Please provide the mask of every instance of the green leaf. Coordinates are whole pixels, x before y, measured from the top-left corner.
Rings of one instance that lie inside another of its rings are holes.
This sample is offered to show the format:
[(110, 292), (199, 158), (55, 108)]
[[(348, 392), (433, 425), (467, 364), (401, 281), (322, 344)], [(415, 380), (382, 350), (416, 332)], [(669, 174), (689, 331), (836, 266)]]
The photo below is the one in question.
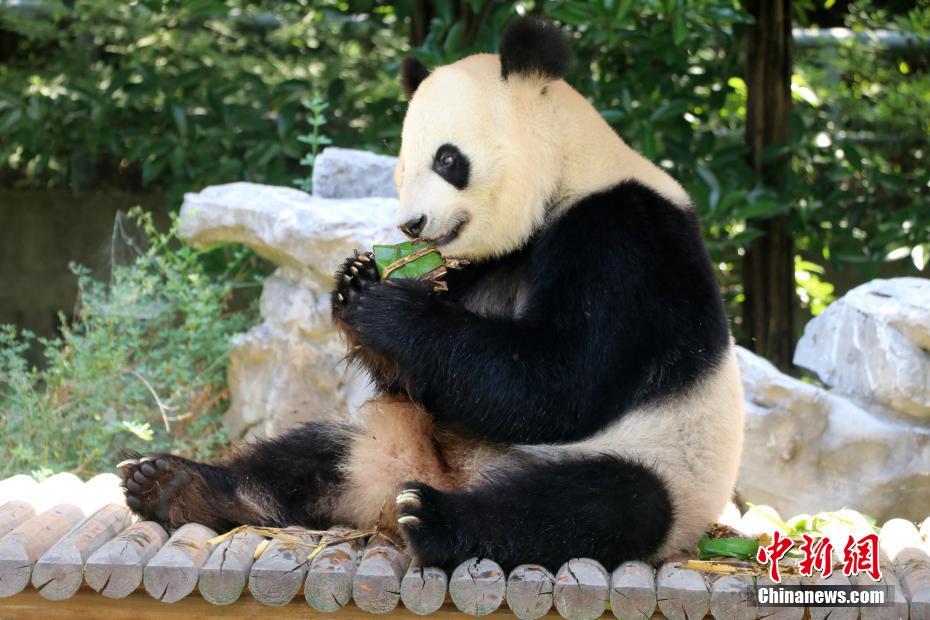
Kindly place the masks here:
[(749, 561), (755, 559), (759, 546), (759, 541), (754, 539), (735, 537), (728, 537), (712, 539), (705, 533), (698, 546), (699, 560), (707, 560), (720, 557), (729, 557)]
[(719, 182), (714, 174), (706, 167), (699, 165), (696, 169), (698, 174), (707, 186), (709, 190), (708, 199), (708, 206), (711, 212), (715, 212), (720, 200), (721, 190)]
[(179, 134), (183, 137), (187, 135), (188, 128), (187, 123), (187, 116), (184, 107), (178, 104), (172, 105), (172, 114), (174, 122)]
[(445, 40), (445, 51), (448, 53), (456, 53), (462, 51), (462, 43), (465, 31), (465, 25), (463, 21), (457, 21), (449, 30)]
[(658, 122), (673, 118), (681, 117), (688, 109), (689, 105), (687, 101), (683, 100), (673, 100), (659, 106), (650, 116), (650, 120), (654, 122)]

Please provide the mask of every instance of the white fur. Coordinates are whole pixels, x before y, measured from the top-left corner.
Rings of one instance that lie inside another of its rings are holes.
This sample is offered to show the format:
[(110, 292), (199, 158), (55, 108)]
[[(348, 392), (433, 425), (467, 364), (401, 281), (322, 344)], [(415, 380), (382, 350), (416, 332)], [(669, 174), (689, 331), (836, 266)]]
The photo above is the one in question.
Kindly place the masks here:
[[(481, 53), (437, 69), (416, 89), (404, 121), (401, 151), (396, 176), (400, 202), (398, 225), (424, 213), (428, 219), (422, 237), (437, 239), (452, 229), (464, 216), (470, 220), (457, 238), (441, 248), (445, 255), (476, 259), (505, 254), (521, 246), (548, 217), (555, 217), (582, 197), (632, 178), (650, 187), (682, 207), (689, 204), (689, 197), (675, 180), (624, 143), (589, 103), (563, 80), (548, 82), (512, 74), (507, 81), (501, 79), (499, 56)], [(468, 186), (459, 191), (430, 169), (438, 146), (452, 143), (469, 158), (471, 166)]]
[(567, 453), (595, 454), (612, 453), (637, 461), (652, 468), (667, 485), (674, 508), (675, 520), (664, 544), (653, 559), (658, 561), (682, 552), (692, 551), (703, 533), (715, 522), (731, 497), (736, 479), (743, 441), (743, 396), (735, 350), (731, 346), (720, 366), (700, 383), (674, 399), (653, 403), (627, 413), (616, 422), (595, 436), (577, 443), (557, 446), (520, 446), (521, 450), (531, 454), (542, 454), (557, 458)]
[[(473, 259), (502, 255), (520, 247), (548, 219), (558, 217), (583, 197), (633, 178), (685, 209), (691, 202), (679, 183), (624, 143), (581, 95), (561, 80), (549, 82), (517, 76), (502, 81), (498, 55), (481, 54), (437, 69), (417, 88), (405, 119), (396, 178), (400, 199), (398, 224), (425, 213), (429, 219), (422, 237), (439, 239), (465, 217), (469, 220), (459, 236), (441, 249), (445, 255)], [(732, 493), (742, 446), (743, 406), (738, 367), (731, 347), (721, 365), (683, 395), (658, 401), (628, 413), (593, 438), (567, 445), (502, 447), (439, 436), (428, 417), (409, 403), (383, 398), (370, 404), (367, 430), (350, 455), (348, 483), (339, 511), (347, 523), (368, 523), (379, 520), (387, 527), (393, 523), (396, 493), (402, 480), (414, 478), (447, 489), (469, 484), (482, 469), (496, 467), (529, 454), (557, 459), (568, 454), (614, 453), (652, 467), (668, 486), (675, 511), (674, 525), (654, 561), (693, 548), (702, 533), (716, 520)], [(469, 308), (482, 314), (512, 316), (520, 312), (522, 284), (516, 276), (468, 299)], [(430, 169), (438, 146), (447, 143), (457, 146), (471, 161), (468, 187), (459, 191)]]

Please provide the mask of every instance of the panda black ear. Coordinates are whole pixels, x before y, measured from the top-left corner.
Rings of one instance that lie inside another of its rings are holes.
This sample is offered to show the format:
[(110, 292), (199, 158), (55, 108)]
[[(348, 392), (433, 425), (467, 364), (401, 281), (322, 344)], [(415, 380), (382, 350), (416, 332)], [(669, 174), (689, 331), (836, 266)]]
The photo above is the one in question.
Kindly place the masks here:
[(429, 76), (429, 70), (420, 60), (414, 57), (406, 57), (401, 61), (400, 72), (400, 79), (401, 87), (406, 97), (410, 99), (419, 86), (421, 82)]
[(511, 22), (503, 34), (500, 53), (502, 77), (505, 81), (512, 73), (529, 77), (541, 77), (547, 80), (554, 80), (564, 77), (571, 65), (571, 53), (568, 43), (557, 25), (546, 20), (533, 16), (526, 16)]

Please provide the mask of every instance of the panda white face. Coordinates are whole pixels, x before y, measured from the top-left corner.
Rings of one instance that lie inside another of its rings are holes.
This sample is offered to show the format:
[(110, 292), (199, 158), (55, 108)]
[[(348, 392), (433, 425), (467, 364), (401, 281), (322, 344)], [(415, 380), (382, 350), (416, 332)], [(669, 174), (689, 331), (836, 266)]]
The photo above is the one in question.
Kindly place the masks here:
[(567, 67), (566, 50), (552, 49), (566, 46), (556, 30), (542, 40), (517, 34), (510, 41), (503, 39), (501, 55), (477, 54), (429, 72), (420, 62), (408, 58), (401, 70), (403, 88), (411, 98), (402, 131), (402, 144), (395, 180), (401, 202), (395, 223), (406, 235), (433, 242), (445, 256), (476, 260), (504, 255), (523, 246), (536, 230), (584, 197), (631, 179), (646, 185), (685, 208), (691, 201), (678, 183), (622, 141), (591, 104), (561, 78)]
[(533, 132), (526, 130), (533, 124), (518, 115), (519, 97), (514, 96), (514, 86), (500, 79), (500, 62), (496, 55), (477, 55), (438, 69), (419, 85), (408, 109), (403, 128), (401, 150), (396, 177), (400, 203), (395, 223), (408, 236), (422, 238), (436, 245), (445, 255), (475, 260), (506, 253), (521, 246), (545, 218), (547, 192), (558, 175), (541, 164), (530, 143)]

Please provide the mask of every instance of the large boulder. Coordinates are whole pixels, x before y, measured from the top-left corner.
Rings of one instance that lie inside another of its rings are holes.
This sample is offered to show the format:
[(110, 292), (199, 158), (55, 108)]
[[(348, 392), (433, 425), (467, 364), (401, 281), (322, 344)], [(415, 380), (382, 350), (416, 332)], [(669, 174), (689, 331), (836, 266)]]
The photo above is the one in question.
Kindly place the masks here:
[(784, 516), (850, 507), (881, 520), (893, 517), (923, 519), (930, 503), (930, 428), (920, 422), (894, 418), (881, 411), (874, 412), (830, 391), (785, 375), (764, 359), (740, 347), (738, 351), (746, 403), (746, 420), (744, 450), (737, 487), (741, 500), (772, 505)]
[(852, 290), (808, 323), (795, 351), (794, 363), (815, 372), (822, 381), (837, 392), (851, 396), (864, 403), (873, 403), (902, 414), (924, 420), (924, 424), (930, 424), (930, 280), (921, 278), (898, 278), (887, 280), (874, 280)]
[(396, 200), (379, 198), (340, 200), (317, 198), (295, 189), (234, 182), (186, 195), (180, 215), (180, 233), (190, 243), (200, 246), (228, 243), (243, 243), (280, 266), (265, 282), (260, 302), (261, 323), (234, 339), (229, 368), (230, 407), (224, 420), (230, 437), (272, 436), (299, 422), (352, 415), (372, 391), (366, 376), (343, 361), (346, 346), (331, 324), (329, 298), (335, 269), (354, 249), (369, 248), (375, 241), (394, 242), (402, 237), (392, 224)]
[(365, 151), (335, 147), (328, 147), (315, 159), (312, 178), (313, 186), (313, 195), (328, 198), (397, 197), (394, 181), (394, 174), (397, 161), (395, 157), (384, 156)]

